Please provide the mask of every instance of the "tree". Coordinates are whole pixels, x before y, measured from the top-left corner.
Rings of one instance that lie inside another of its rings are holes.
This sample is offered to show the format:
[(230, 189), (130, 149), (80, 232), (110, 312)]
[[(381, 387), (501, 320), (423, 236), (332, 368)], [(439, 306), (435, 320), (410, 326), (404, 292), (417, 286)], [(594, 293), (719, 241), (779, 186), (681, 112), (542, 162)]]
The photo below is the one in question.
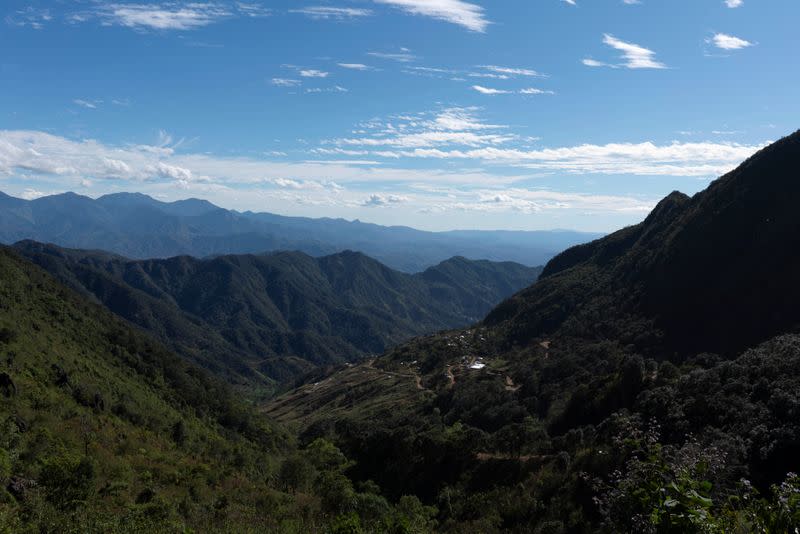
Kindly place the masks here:
[(59, 509), (66, 510), (74, 509), (86, 502), (94, 488), (95, 470), (94, 465), (90, 459), (85, 457), (79, 459), (69, 455), (63, 455), (50, 458), (46, 460), (40, 472), (39, 479), (39, 484), (44, 488), (46, 499)]
[(293, 493), (307, 491), (308, 488), (314, 476), (314, 468), (305, 457), (298, 455), (293, 455), (284, 460), (280, 468), (278, 476), (280, 482), (286, 491)]

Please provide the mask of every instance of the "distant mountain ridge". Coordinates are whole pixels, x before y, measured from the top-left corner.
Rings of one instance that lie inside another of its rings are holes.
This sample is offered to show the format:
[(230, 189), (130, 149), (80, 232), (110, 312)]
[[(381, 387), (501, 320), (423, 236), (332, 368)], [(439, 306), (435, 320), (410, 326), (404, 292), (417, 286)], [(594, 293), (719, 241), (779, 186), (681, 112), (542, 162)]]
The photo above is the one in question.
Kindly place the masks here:
[(428, 232), (398, 226), (389, 227), (340, 219), (317, 219), (283, 216), (267, 213), (239, 212), (223, 209), (205, 200), (189, 199), (172, 202), (162, 202), (140, 193), (117, 193), (94, 199), (69, 192), (27, 201), (0, 193), (0, 242), (10, 244), (27, 239), (73, 248), (105, 250), (135, 259), (162, 258), (184, 255), (199, 257), (227, 254), (244, 254), (296, 249), (312, 256), (323, 256), (347, 250), (360, 251), (395, 269), (407, 272), (419, 272), (454, 256), (497, 261), (513, 261), (530, 266), (541, 265), (565, 248), (591, 240), (601, 235), (561, 230), (532, 232), (480, 231)]
[(179, 353), (236, 383), (263, 386), (271, 381), (284, 383), (318, 366), (357, 360), (368, 354), (379, 353), (413, 336), (475, 323), (498, 302), (533, 282), (541, 270), (512, 263), (499, 263), (453, 258), (414, 276), (393, 270), (361, 253), (348, 251), (317, 259), (297, 251), (258, 255), (231, 255), (201, 260), (185, 256), (161, 260), (130, 260), (108, 253), (64, 249), (26, 240), (15, 245), (18, 252), (75, 289), (105, 305), (115, 313), (146, 330)]

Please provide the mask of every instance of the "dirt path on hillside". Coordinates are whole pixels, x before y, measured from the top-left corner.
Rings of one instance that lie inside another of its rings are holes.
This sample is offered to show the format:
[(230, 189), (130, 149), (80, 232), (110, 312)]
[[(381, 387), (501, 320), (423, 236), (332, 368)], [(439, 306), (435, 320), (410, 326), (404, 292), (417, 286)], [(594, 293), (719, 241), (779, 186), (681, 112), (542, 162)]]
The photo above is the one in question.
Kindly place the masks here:
[(521, 385), (516, 385), (510, 375), (506, 375), (505, 380), (505, 387), (506, 391), (514, 392), (518, 391), (521, 387)]
[(419, 374), (415, 372), (405, 373), (398, 373), (374, 368), (375, 359), (370, 359), (372, 360), (368, 360), (365, 366), (370, 369), (380, 373), (384, 373), (384, 375), (389, 376), (400, 378), (410, 378), (414, 380), (415, 385), (416, 389), (424, 391), (428, 389), (422, 383), (422, 378)]
[(445, 373), (448, 379), (448, 384), (447, 388), (450, 389), (455, 386), (455, 377), (452, 371), (452, 367), (453, 366), (449, 365), (446, 367), (446, 371)]

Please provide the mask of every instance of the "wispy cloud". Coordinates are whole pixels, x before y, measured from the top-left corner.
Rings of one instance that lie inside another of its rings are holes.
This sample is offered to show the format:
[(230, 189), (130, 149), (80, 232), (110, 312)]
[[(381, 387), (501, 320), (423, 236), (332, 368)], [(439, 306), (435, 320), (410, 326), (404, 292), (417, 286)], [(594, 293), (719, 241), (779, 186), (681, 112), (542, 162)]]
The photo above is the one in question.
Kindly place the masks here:
[(309, 78), (327, 78), (329, 74), (328, 72), (318, 70), (314, 69), (300, 69), (298, 74), (302, 77)]
[(175, 4), (170, 2), (158, 4), (109, 4), (100, 6), (97, 13), (106, 24), (123, 26), (136, 29), (161, 30), (190, 30), (209, 25), (232, 15), (232, 11), (227, 6), (215, 3), (204, 4), (196, 3)]
[(389, 194), (390, 195), (376, 194), (371, 194), (369, 198), (362, 202), (361, 206), (368, 207), (382, 207), (400, 204), (409, 201), (408, 197), (404, 196)]
[(271, 78), (273, 79), (269, 82), (273, 85), (280, 87), (295, 87), (301, 85), (302, 82), (300, 80), (285, 78)]
[[(629, 174), (710, 177), (728, 170), (761, 147), (728, 143), (675, 143), (663, 145), (648, 142), (569, 146), (537, 149), (514, 148), (521, 140), (511, 133), (504, 134), (506, 140), (475, 139), (478, 145), (470, 149), (447, 149), (451, 138), (438, 148), (418, 148), (363, 146), (350, 149), (325, 148), (332, 157), (347, 150), (358, 155), (374, 155), (373, 159), (331, 159), (295, 162), (245, 157), (223, 157), (202, 153), (179, 153), (171, 137), (165, 134), (153, 145), (109, 145), (93, 140), (73, 140), (39, 131), (0, 131), (0, 175), (10, 176), (25, 175), (25, 184), (15, 191), (31, 198), (50, 192), (82, 188), (91, 194), (134, 187), (141, 192), (173, 197), (200, 196), (241, 209), (278, 209), (295, 213), (336, 215), (365, 213), (358, 210), (393, 207), (406, 213), (485, 214), (560, 212), (622, 214), (646, 213), (655, 203), (655, 199), (632, 196), (553, 191), (529, 186), (532, 173), (541, 174)], [(375, 137), (402, 138), (402, 124), (423, 123), (425, 132), (442, 134), (465, 133), (496, 135), (507, 127), (484, 123), (474, 115), (475, 110), (456, 108), (433, 114), (415, 114), (373, 123)], [(426, 168), (419, 162), (403, 163), (402, 158), (420, 158), (447, 162), (444, 169)], [(463, 169), (452, 164), (467, 157), (483, 163), (483, 169), (471, 163)], [(508, 167), (497, 172), (484, 169)]]
[(493, 88), (486, 87), (478, 85), (472, 85), (472, 89), (482, 94), (487, 95), (491, 95), (510, 94), (511, 91)]
[(725, 3), (728, 8), (737, 8), (743, 5), (744, 1), (742, 0), (725, 0)]
[(581, 61), (585, 66), (594, 67), (601, 67), (612, 66), (600, 61), (599, 61), (589, 58), (585, 58)]
[(302, 14), (311, 18), (321, 20), (337, 20), (339, 21), (371, 16), (374, 13), (368, 9), (356, 8), (319, 6), (312, 6), (308, 7), (288, 10), (292, 13)]
[(737, 50), (755, 45), (751, 42), (737, 37), (722, 33), (717, 33), (706, 41), (720, 49), (727, 50)]
[(482, 94), (487, 95), (521, 94), (522, 95), (551, 95), (555, 94), (553, 91), (536, 88), (526, 88), (515, 90), (510, 90), (491, 88), (473, 84), (472, 89)]
[(367, 52), (367, 55), (372, 57), (404, 63), (409, 63), (415, 61), (417, 57), (408, 49), (402, 48), (397, 52)]
[(74, 99), (72, 104), (88, 109), (96, 109), (101, 102), (102, 101), (92, 101), (81, 99)]
[(519, 68), (507, 67), (492, 65), (484, 65), (480, 67), (490, 72), (513, 77), (513, 76), (536, 77), (546, 77), (545, 75), (531, 69), (525, 68)]
[(337, 63), (338, 66), (345, 69), (363, 71), (374, 70), (373, 68), (365, 64), (359, 63)]
[(484, 10), (481, 6), (461, 0), (373, 0), (377, 3), (390, 5), (412, 14), (426, 16), (459, 25), (475, 32), (485, 32), (490, 23), (485, 17)]
[(43, 29), (45, 25), (53, 19), (52, 15), (48, 9), (40, 9), (29, 6), (24, 9), (16, 11), (6, 17), (6, 23), (12, 26), (23, 27), (29, 27), (38, 30)]
[(166, 1), (143, 3), (114, 2), (106, 3), (97, 2), (94, 6), (82, 10), (65, 14), (67, 22), (74, 24), (84, 23), (95, 20), (106, 26), (121, 26), (140, 31), (186, 31), (198, 29), (224, 20), (240, 17), (254, 18), (272, 15), (272, 10), (256, 2), (233, 2), (225, 1), (201, 2), (182, 0), (184, 1)]
[(236, 8), (244, 15), (253, 18), (258, 18), (268, 16), (272, 14), (272, 10), (261, 5), (257, 3), (236, 2)]
[(333, 85), (335, 86), (320, 88), (309, 88), (304, 91), (308, 94), (321, 93), (346, 93), (350, 91), (346, 88), (338, 85)]
[(624, 62), (618, 65), (614, 65), (608, 64), (591, 59), (584, 59), (583, 64), (591, 67), (610, 66), (618, 66), (630, 69), (664, 69), (668, 67), (655, 59), (655, 52), (640, 45), (633, 43), (623, 41), (610, 34), (604, 34), (603, 43), (621, 52)]
[(652, 176), (682, 176), (713, 177), (732, 170), (735, 166), (765, 145), (745, 145), (734, 143), (685, 143), (675, 142), (665, 145), (657, 145), (651, 142), (636, 143), (612, 143), (604, 145), (585, 145), (535, 150), (500, 147), (484, 147), (468, 150), (419, 149), (396, 154), (401, 157), (456, 160), (461, 159), (481, 160), (490, 163), (515, 166), (547, 172), (578, 174), (618, 174)]

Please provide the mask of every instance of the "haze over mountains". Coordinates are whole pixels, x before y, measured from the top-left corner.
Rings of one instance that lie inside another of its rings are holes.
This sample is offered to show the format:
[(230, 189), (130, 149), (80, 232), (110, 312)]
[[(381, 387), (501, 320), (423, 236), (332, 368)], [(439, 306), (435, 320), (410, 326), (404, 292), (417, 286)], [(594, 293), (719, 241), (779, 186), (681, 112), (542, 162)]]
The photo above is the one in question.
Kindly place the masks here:
[(499, 263), (453, 258), (415, 275), (395, 271), (362, 254), (348, 251), (316, 259), (300, 252), (285, 252), (259, 255), (222, 256), (204, 260), (184, 256), (161, 260), (129, 260), (106, 253), (72, 250), (26, 241), (14, 245), (17, 251), (70, 286), (147, 331), (174, 350), (236, 384), (264, 390), (288, 382), (318, 366), (357, 361), (368, 354), (377, 354), (410, 337), (443, 329), (466, 326), (479, 320), (498, 302), (533, 282), (542, 268), (531, 268), (509, 262)]
[(72, 248), (104, 250), (135, 259), (157, 258), (187, 255), (198, 257), (225, 254), (259, 253), (282, 250), (297, 250), (313, 256), (323, 256), (347, 250), (360, 251), (395, 269), (407, 272), (418, 272), (455, 256), (496, 261), (512, 261), (530, 266), (541, 265), (565, 248), (594, 239), (600, 235), (561, 230), (535, 232), (481, 231), (425, 232), (406, 227), (388, 227), (340, 219), (315, 219), (281, 216), (268, 213), (239, 212), (222, 209), (206, 201), (195, 199), (164, 203), (142, 194), (124, 193), (108, 195), (95, 199), (71, 193), (44, 197), (29, 201), (0, 193), (0, 242), (10, 244), (26, 239)]

